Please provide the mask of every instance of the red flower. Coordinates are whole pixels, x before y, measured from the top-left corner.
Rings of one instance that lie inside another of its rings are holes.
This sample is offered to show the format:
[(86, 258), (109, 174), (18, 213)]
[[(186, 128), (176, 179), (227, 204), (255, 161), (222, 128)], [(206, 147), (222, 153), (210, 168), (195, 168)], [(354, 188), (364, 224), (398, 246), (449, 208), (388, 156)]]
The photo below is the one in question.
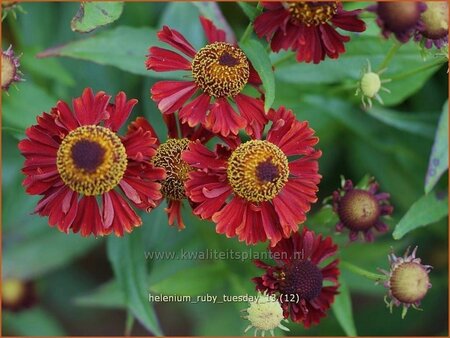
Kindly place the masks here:
[[(239, 240), (252, 244), (269, 239), (273, 247), (282, 237), (287, 238), (298, 229), (298, 224), (304, 222), (311, 203), (316, 202), (317, 185), (321, 177), (318, 173), (318, 159), (322, 153), (312, 147), (318, 142), (318, 138), (313, 136), (314, 131), (308, 127), (308, 123), (297, 121), (291, 111), (281, 108), (276, 112), (272, 110), (269, 115), (273, 122), (265, 140), (256, 139), (240, 144), (239, 140), (229, 141), (230, 147), (218, 145), (213, 152), (198, 142), (191, 143), (188, 150), (183, 153), (182, 158), (192, 167), (199, 170), (191, 172), (185, 185), (187, 194), (197, 205), (194, 209), (194, 213), (204, 219), (212, 219), (216, 224), (216, 231), (229, 237), (238, 236)], [(288, 157), (296, 158), (288, 161)]]
[[(141, 219), (130, 206), (128, 200), (138, 208), (148, 211), (155, 207), (161, 198), (160, 184), (155, 181), (164, 179), (164, 170), (153, 167), (149, 162), (155, 153), (153, 146), (156, 141), (149, 133), (134, 124), (123, 138), (115, 134), (128, 117), (137, 100), (133, 99), (128, 101), (122, 91), (116, 96), (114, 104), (108, 104), (110, 97), (103, 92), (98, 92), (95, 96), (90, 88), (86, 88), (81, 97), (73, 99), (73, 111), (64, 101), (59, 101), (50, 113), (44, 113), (37, 118), (37, 124), (26, 130), (27, 139), (22, 140), (19, 144), (19, 148), (25, 158), (23, 171), (26, 176), (23, 184), (30, 195), (43, 195), (34, 212), (42, 216), (48, 216), (50, 226), (57, 226), (60, 231), (68, 233), (70, 229), (75, 233), (80, 232), (82, 236), (97, 235), (103, 236), (113, 232), (118, 236), (132, 231), (133, 227), (141, 225)], [(102, 206), (100, 209), (96, 197), (101, 197)], [(117, 191), (119, 186), (122, 194)]]
[(327, 56), (333, 59), (338, 58), (340, 54), (345, 52), (344, 43), (349, 41), (350, 37), (342, 35), (336, 31), (336, 27), (350, 32), (363, 32), (366, 28), (365, 23), (357, 17), (361, 10), (345, 11), (339, 2), (315, 2), (262, 2), (266, 11), (257, 17), (254, 23), (255, 31), (259, 37), (265, 36), (270, 43), (272, 50), (277, 53), (282, 49), (286, 50), (290, 49), (297, 52), (297, 61), (302, 62), (308, 62), (320, 63)]
[[(278, 295), (285, 318), (290, 317), (293, 322), (302, 323), (307, 329), (313, 323), (319, 323), (320, 319), (326, 316), (326, 312), (334, 301), (334, 297), (338, 292), (338, 277), (340, 273), (338, 266), (339, 260), (335, 259), (324, 267), (320, 267), (321, 262), (336, 254), (337, 246), (332, 241), (330, 237), (323, 239), (321, 235), (316, 235), (305, 227), (300, 235), (297, 231), (289, 239), (283, 239), (274, 247), (270, 248), (272, 256), (277, 262), (276, 266), (269, 265), (259, 260), (254, 261), (256, 266), (266, 271), (262, 277), (257, 277), (252, 279), (259, 291)], [(324, 281), (329, 281), (332, 285), (324, 286)]]
[(162, 115), (167, 126), (169, 138), (164, 142), (160, 142), (155, 132), (149, 123), (143, 118), (137, 118), (135, 125), (150, 133), (151, 136), (157, 139), (156, 143), (153, 146), (157, 152), (152, 159), (153, 166), (165, 169), (166, 174), (165, 178), (161, 181), (161, 193), (167, 199), (168, 207), (164, 210), (168, 213), (169, 225), (173, 225), (175, 220), (180, 230), (186, 228), (182, 219), (181, 210), (183, 200), (187, 199), (184, 186), (188, 174), (192, 169), (186, 162), (181, 159), (181, 155), (184, 150), (188, 148), (189, 143), (197, 140), (202, 143), (206, 143), (214, 135), (201, 126), (198, 126), (194, 128), (190, 127), (186, 124), (180, 124), (173, 113), (172, 115)]
[[(146, 65), (147, 69), (159, 72), (174, 71), (187, 71), (192, 79), (181, 81), (162, 81), (155, 84), (151, 90), (152, 99), (156, 102), (163, 114), (171, 114), (178, 111), (182, 123), (188, 123), (191, 127), (201, 124), (213, 132), (227, 137), (231, 133), (236, 135), (240, 129), (245, 128), (248, 134), (259, 134), (267, 120), (265, 115), (263, 101), (240, 93), (248, 83), (257, 86), (261, 85), (261, 80), (244, 53), (237, 45), (227, 42), (225, 32), (215, 27), (212, 22), (204, 18), (199, 17), (209, 44), (197, 51), (180, 33), (165, 26), (158, 34), (159, 39), (168, 44), (183, 54), (157, 47), (150, 47)], [(254, 111), (250, 114), (246, 108), (251, 106)], [(231, 104), (235, 104), (239, 112), (239, 115)]]

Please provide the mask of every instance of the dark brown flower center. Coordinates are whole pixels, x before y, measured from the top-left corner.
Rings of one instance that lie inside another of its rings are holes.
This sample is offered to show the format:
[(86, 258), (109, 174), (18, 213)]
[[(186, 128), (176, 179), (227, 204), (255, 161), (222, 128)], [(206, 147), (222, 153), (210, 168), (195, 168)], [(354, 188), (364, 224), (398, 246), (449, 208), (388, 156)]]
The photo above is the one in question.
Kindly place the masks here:
[(94, 172), (103, 162), (105, 151), (98, 143), (86, 140), (80, 140), (72, 146), (72, 158), (75, 165), (78, 169), (83, 169), (87, 172)]
[(236, 58), (231, 55), (228, 51), (224, 51), (220, 57), (219, 58), (219, 64), (223, 66), (233, 67), (239, 64), (239, 59)]
[(63, 140), (57, 152), (57, 168), (63, 182), (73, 190), (81, 194), (89, 196), (100, 195), (111, 190), (119, 184), (126, 170), (128, 161), (126, 151), (119, 137), (109, 129), (101, 126), (91, 125), (85, 125), (77, 128), (71, 131)]
[(192, 62), (192, 74), (195, 82), (204, 92), (213, 97), (233, 97), (240, 93), (247, 83), (250, 75), (249, 64), (247, 58), (242, 50), (228, 43), (222, 42), (215, 42), (200, 49), (196, 54)]
[(291, 21), (298, 24), (302, 23), (308, 26), (317, 26), (325, 23), (332, 19), (337, 12), (337, 4), (334, 2), (288, 2), (288, 10), (291, 16)]
[(261, 162), (256, 168), (256, 175), (261, 181), (268, 182), (272, 182), (276, 180), (279, 176), (279, 172), (278, 167), (271, 162), (271, 158), (269, 158), (267, 162)]
[(298, 295), (300, 299), (311, 300), (319, 296), (322, 289), (323, 275), (319, 268), (309, 260), (300, 260), (295, 262), (284, 271), (284, 276), (282, 276), (280, 284), (282, 293), (291, 295), (293, 294)]
[(190, 141), (185, 138), (181, 139), (169, 139), (158, 147), (157, 152), (152, 161), (155, 166), (164, 168), (166, 172), (166, 178), (161, 183), (161, 193), (167, 198), (174, 200), (181, 200), (186, 198), (184, 184), (188, 177), (188, 174), (192, 169), (186, 162), (181, 159), (182, 152), (187, 149)]
[(341, 199), (338, 206), (338, 214), (340, 219), (344, 224), (347, 227), (353, 230), (365, 230), (375, 225), (380, 215), (380, 210), (379, 203), (373, 194), (367, 191), (359, 189), (354, 189), (345, 193), (345, 194)]

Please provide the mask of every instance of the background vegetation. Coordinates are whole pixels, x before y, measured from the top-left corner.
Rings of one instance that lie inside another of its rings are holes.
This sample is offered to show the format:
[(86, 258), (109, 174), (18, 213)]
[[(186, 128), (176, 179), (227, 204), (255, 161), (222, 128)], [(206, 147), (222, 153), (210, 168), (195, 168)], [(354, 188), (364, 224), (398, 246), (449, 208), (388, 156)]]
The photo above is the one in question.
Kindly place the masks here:
[[(240, 310), (247, 307), (247, 303), (211, 304), (160, 303), (153, 308), (147, 301), (147, 292), (186, 295), (218, 294), (255, 294), (251, 278), (262, 273), (249, 261), (145, 260), (144, 251), (206, 250), (210, 249), (248, 251), (244, 244), (215, 233), (213, 224), (195, 219), (185, 210), (187, 228), (182, 232), (169, 227), (162, 207), (144, 216), (143, 226), (123, 238), (82, 238), (78, 235), (65, 235), (49, 227), (46, 219), (31, 214), (38, 199), (25, 193), (21, 185), (23, 160), (17, 148), (18, 141), (23, 138), (25, 128), (34, 123), (36, 116), (50, 109), (60, 98), (68, 102), (88, 87), (114, 95), (121, 90), (140, 101), (133, 113), (148, 118), (164, 140), (166, 131), (159, 112), (149, 97), (149, 89), (157, 80), (168, 75), (146, 71), (144, 62), (148, 47), (157, 44), (156, 31), (165, 24), (177, 29), (198, 48), (205, 43), (198, 17), (200, 13), (211, 17), (213, 5), (206, 3), (125, 3), (120, 19), (88, 34), (71, 31), (71, 21), (79, 7), (80, 3), (23, 3), (26, 14), (19, 13), (16, 20), (10, 14), (3, 23), (3, 50), (12, 44), (16, 53), (24, 53), (20, 59), (25, 80), (2, 95), (3, 211), (3, 277), (35, 281), (39, 302), (31, 309), (16, 313), (3, 311), (3, 334), (28, 335), (147, 335), (149, 331), (171, 335), (241, 335), (248, 323), (240, 317)], [(394, 80), (386, 85), (393, 93), (381, 93), (386, 106), (375, 105), (368, 113), (361, 109), (359, 98), (354, 96), (355, 86), (368, 59), (375, 68), (381, 64), (394, 41), (382, 39), (370, 13), (364, 16), (369, 28), (364, 34), (353, 35), (345, 53), (336, 61), (326, 61), (318, 65), (296, 63), (284, 54), (270, 56), (277, 65), (275, 72), (275, 106), (284, 105), (294, 110), (300, 120), (309, 120), (319, 137), (323, 156), (320, 160), (320, 202), (315, 205), (307, 222), (310, 228), (331, 235), (341, 245), (339, 254), (342, 259), (373, 272), (379, 267), (388, 268), (387, 255), (392, 247), (399, 256), (410, 245), (418, 245), (423, 262), (434, 267), (431, 276), (432, 287), (423, 302), (423, 312), (411, 310), (403, 321), (397, 308), (391, 316), (384, 302), (385, 288), (342, 268), (342, 288), (334, 309), (319, 325), (307, 331), (297, 324), (288, 324), (292, 335), (447, 335), (448, 264), (446, 174), (426, 198), (424, 182), (440, 115), (447, 115), (448, 77), (446, 66), (429, 66), (439, 58), (430, 53), (424, 62), (417, 44), (411, 42), (401, 47), (390, 63), (384, 76)], [(334, 231), (335, 217), (328, 208), (322, 209), (321, 201), (340, 185), (340, 174), (359, 182), (365, 174), (375, 175), (383, 191), (391, 192), (395, 212), (390, 222), (390, 231), (372, 244), (347, 244), (347, 234), (336, 235)], [(220, 3), (220, 7), (237, 37), (241, 36), (250, 20), (236, 3)], [(36, 54), (57, 46), (63, 46), (46, 54), (57, 54), (65, 57), (36, 58)], [(439, 142), (447, 154), (447, 126)], [(393, 238), (393, 229), (409, 211), (406, 220)], [(251, 249), (263, 251), (267, 245), (259, 245)], [(349, 8), (367, 5), (349, 3)], [(444, 193), (439, 200), (436, 192)]]

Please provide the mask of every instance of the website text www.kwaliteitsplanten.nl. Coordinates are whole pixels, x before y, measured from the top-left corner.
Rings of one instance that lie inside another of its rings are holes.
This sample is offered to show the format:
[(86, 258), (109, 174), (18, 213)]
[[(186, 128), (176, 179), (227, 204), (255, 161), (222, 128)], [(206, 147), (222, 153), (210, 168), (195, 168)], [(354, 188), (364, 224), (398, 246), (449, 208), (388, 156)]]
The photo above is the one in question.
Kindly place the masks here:
[[(288, 254), (285, 252), (258, 251), (251, 248), (245, 251), (238, 251), (230, 249), (226, 250), (209, 249), (203, 250), (187, 250), (183, 248), (178, 251), (145, 251), (144, 254), (146, 260), (238, 260), (242, 261), (251, 260), (266, 260), (270, 259), (278, 261), (288, 259)], [(303, 259), (305, 255), (303, 251), (294, 252), (294, 259)]]

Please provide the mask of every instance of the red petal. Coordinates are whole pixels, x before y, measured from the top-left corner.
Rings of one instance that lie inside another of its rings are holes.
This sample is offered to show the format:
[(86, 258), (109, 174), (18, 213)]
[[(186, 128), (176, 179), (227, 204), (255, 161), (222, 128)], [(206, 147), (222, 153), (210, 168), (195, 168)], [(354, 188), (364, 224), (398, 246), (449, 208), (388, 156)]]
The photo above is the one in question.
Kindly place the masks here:
[(152, 98), (158, 105), (159, 110), (163, 113), (168, 114), (172, 113), (178, 110), (185, 104), (187, 100), (193, 96), (197, 89), (197, 85), (193, 82), (185, 81), (163, 81), (155, 83), (151, 90)]
[(142, 222), (141, 218), (137, 215), (125, 200), (117, 193), (113, 189), (107, 193), (103, 195), (103, 216), (104, 224), (105, 228), (111, 228), (117, 236), (123, 236), (124, 231), (130, 233), (134, 227), (140, 226)]
[(197, 142), (192, 142), (188, 145), (188, 149), (182, 153), (182, 159), (190, 165), (190, 166), (201, 169), (205, 169), (206, 168), (214, 170), (225, 170), (227, 166), (227, 160), (220, 158), (216, 151), (214, 152), (205, 147), (200, 141), (195, 141)]
[(148, 58), (146, 61), (146, 66), (148, 70), (152, 70), (157, 72), (161, 72), (183, 70), (191, 70), (191, 62), (186, 59), (182, 56), (175, 52), (165, 49), (158, 47), (150, 47), (149, 52)]
[(116, 95), (114, 104), (108, 105), (107, 110), (109, 114), (109, 118), (105, 122), (105, 127), (107, 127), (114, 131), (118, 131), (119, 129), (129, 117), (133, 107), (137, 104), (138, 100), (132, 99), (128, 101), (125, 92), (120, 92)]
[(209, 114), (206, 119), (206, 123), (205, 127), (210, 130), (214, 133), (218, 134), (219, 132), (222, 136), (227, 137), (231, 133), (237, 136), (239, 130), (247, 126), (247, 121), (236, 113), (233, 108), (229, 103), (226, 98), (218, 98), (214, 104)]
[(175, 221), (178, 225), (178, 229), (181, 230), (185, 228), (185, 225), (182, 219), (181, 212), (181, 208), (182, 204), (181, 201), (169, 200), (168, 204), (168, 208), (165, 209), (168, 215), (168, 219), (169, 225), (173, 225)]
[(196, 51), (194, 48), (184, 37), (184, 36), (177, 31), (169, 28), (165, 25), (162, 30), (158, 32), (158, 38), (163, 42), (168, 43), (168, 44), (182, 52), (188, 56), (192, 58), (196, 55)]
[(73, 232), (76, 233), (80, 231), (81, 235), (85, 237), (91, 234), (95, 236), (101, 236), (110, 233), (104, 228), (96, 198), (97, 197), (91, 196), (85, 196), (81, 198), (79, 205), (80, 212), (77, 214), (72, 226)]
[(204, 30), (208, 43), (221, 42), (226, 42), (226, 35), (225, 31), (222, 30), (217, 28), (210, 20), (202, 16), (200, 16), (200, 21)]
[(86, 88), (83, 92), (81, 97), (77, 98), (73, 100), (73, 105), (75, 113), (76, 118), (80, 125), (95, 125), (109, 116), (106, 110), (107, 105), (110, 99), (110, 97), (103, 92), (99, 92), (94, 96), (91, 88)]
[[(189, 178), (185, 184), (186, 193), (193, 202), (198, 203), (193, 211), (195, 215), (199, 216), (203, 219), (210, 219), (224, 204), (226, 200), (231, 193), (231, 188), (222, 180), (220, 175), (214, 175), (201, 172), (190, 172)], [(213, 198), (208, 198), (205, 194), (205, 192), (212, 192)]]
[(182, 123), (187, 123), (191, 128), (200, 124), (204, 124), (206, 120), (206, 115), (209, 108), (211, 98), (208, 94), (202, 93), (196, 98), (188, 104), (186, 105), (180, 110), (179, 117)]
[(242, 117), (246, 119), (247, 123), (246, 131), (249, 135), (253, 135), (255, 138), (260, 139), (265, 126), (268, 121), (267, 117), (264, 111), (264, 101), (250, 97), (243, 94), (240, 94), (235, 97), (236, 104)]

